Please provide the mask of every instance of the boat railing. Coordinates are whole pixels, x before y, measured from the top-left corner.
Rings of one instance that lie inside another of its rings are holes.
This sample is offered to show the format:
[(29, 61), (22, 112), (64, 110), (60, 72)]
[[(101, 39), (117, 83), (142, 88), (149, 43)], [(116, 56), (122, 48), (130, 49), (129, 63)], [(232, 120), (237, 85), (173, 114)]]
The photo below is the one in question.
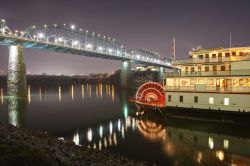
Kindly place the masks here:
[(250, 93), (250, 87), (242, 86), (241, 87), (237, 86), (238, 87), (230, 86), (221, 87), (211, 86), (207, 86), (203, 89), (202, 90), (198, 89), (194, 86), (164, 86), (164, 90), (167, 91), (177, 91), (186, 92), (184, 91), (191, 92), (211, 92), (228, 93)]
[(208, 63), (224, 62), (231, 61), (235, 61), (250, 60), (250, 54), (245, 54), (247, 55), (239, 56), (241, 55), (226, 57), (220, 57), (212, 58), (214, 57), (206, 58), (197, 58), (185, 60), (176, 60), (172, 62), (173, 64), (173, 65), (190, 64)]
[(167, 72), (165, 73), (165, 77), (184, 77), (189, 76), (187, 77), (192, 76), (190, 77), (195, 76), (193, 77), (202, 76), (250, 76), (250, 69), (244, 69), (240, 70), (235, 70), (219, 71), (203, 71), (187, 72)]

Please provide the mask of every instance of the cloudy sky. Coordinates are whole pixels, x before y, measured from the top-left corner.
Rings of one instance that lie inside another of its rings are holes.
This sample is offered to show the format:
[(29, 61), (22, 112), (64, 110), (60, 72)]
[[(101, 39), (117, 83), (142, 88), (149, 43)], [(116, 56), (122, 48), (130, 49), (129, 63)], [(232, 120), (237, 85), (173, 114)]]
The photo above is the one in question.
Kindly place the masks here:
[[(188, 51), (198, 45), (208, 48), (215, 47), (229, 47), (229, 33), (232, 32), (232, 40), (234, 46), (250, 46), (250, 12), (249, 8), (250, 4), (250, 0), (10, 0), (1, 2), (0, 9), (0, 18), (4, 18), (11, 29), (24, 29), (33, 25), (56, 24), (74, 24), (78, 27), (91, 31), (107, 35), (116, 39), (128, 49), (137, 48), (147, 48), (160, 53), (164, 57), (171, 57), (171, 43), (174, 36), (176, 39), (176, 53), (177, 59), (188, 58)], [(105, 72), (111, 72), (120, 68), (120, 62), (86, 57), (25, 49), (25, 60), (27, 67), (27, 71), (36, 74), (43, 73), (56, 74), (60, 73), (67, 74), (83, 74)], [(4, 46), (0, 46), (0, 70), (6, 71), (8, 60), (8, 48)]]

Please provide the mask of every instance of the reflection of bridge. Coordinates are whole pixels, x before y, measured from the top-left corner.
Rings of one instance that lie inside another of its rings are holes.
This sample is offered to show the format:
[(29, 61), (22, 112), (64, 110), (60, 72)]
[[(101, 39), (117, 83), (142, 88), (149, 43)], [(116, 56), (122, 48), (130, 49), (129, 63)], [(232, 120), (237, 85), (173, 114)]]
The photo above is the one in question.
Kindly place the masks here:
[(72, 24), (69, 28), (65, 25), (58, 25), (56, 24), (52, 26), (45, 25), (39, 27), (33, 26), (23, 31), (11, 31), (5, 22), (5, 20), (0, 20), (0, 44), (3, 45), (10, 46), (10, 51), (8, 75), (8, 86), (10, 90), (8, 95), (16, 95), (20, 96), (25, 94), (26, 85), (25, 78), (25, 65), (23, 62), (23, 48), (30, 48), (50, 51), (85, 56), (116, 60), (122, 61), (121, 76), (121, 82), (122, 86), (126, 86), (128, 81), (130, 65), (130, 62), (148, 65), (157, 66), (161, 68), (159, 71), (163, 72), (163, 68), (172, 68), (171, 62), (162, 58), (158, 53), (143, 49), (136, 49), (129, 51), (116, 40), (100, 34), (92, 33), (86, 30), (78, 29)]

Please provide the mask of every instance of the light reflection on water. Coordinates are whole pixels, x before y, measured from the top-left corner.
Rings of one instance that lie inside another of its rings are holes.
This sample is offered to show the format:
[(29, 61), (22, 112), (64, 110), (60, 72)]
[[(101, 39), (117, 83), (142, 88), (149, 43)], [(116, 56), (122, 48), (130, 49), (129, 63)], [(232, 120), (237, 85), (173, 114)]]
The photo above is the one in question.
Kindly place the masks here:
[(8, 112), (8, 122), (13, 125), (19, 127), (25, 126), (26, 112), (27, 105), (27, 101), (26, 100), (21, 98), (9, 97), (8, 100), (7, 110)]
[(103, 92), (103, 84), (99, 84), (99, 94), (102, 100), (103, 94), (102, 95)]
[(147, 117), (137, 117), (135, 112), (129, 106), (127, 101), (128, 97), (128, 92), (124, 91), (117, 91), (114, 85), (102, 84), (92, 85), (88, 84), (86, 85), (73, 85), (69, 87), (58, 86), (57, 88), (43, 87), (34, 88), (28, 85), (28, 96), (27, 101), (14, 98), (5, 98), (1, 87), (0, 120), (8, 122), (16, 126), (20, 126), (47, 131), (53, 135), (71, 140), (77, 145), (86, 145), (90, 148), (102, 150), (107, 149), (124, 155), (137, 160), (147, 160), (153, 163), (173, 165), (194, 165), (198, 164), (205, 165), (250, 165), (250, 138), (234, 135), (234, 132), (227, 134), (204, 130), (196, 130), (185, 125), (176, 127), (176, 126), (163, 123), (160, 117), (153, 120)]
[(31, 89), (29, 84), (28, 86), (27, 94), (28, 96), (28, 102), (30, 105), (31, 101)]
[(72, 85), (71, 88), (71, 97), (73, 101), (74, 99), (74, 85)]
[(1, 101), (2, 106), (4, 103), (4, 98), (3, 100), (4, 95), (3, 92), (3, 88), (1, 88), (1, 93), (0, 91), (1, 95), (0, 93)]
[(112, 85), (112, 99), (114, 102), (115, 98), (115, 94), (114, 85)]
[(74, 134), (72, 142), (73, 141), (76, 145), (80, 145), (79, 142), (80, 140), (78, 131)]
[(46, 102), (47, 99), (47, 91), (45, 87), (44, 94), (44, 98)]
[[(139, 147), (136, 151), (136, 144), (143, 138), (149, 144), (161, 144), (161, 149), (158, 149), (165, 157), (175, 159), (172, 164), (188, 165), (189, 164), (195, 165), (199, 164), (204, 165), (249, 165), (250, 161), (249, 157), (250, 153), (250, 139), (237, 138), (232, 136), (206, 132), (194, 131), (194, 130), (170, 127), (145, 119), (139, 119), (135, 117), (128, 116), (127, 118), (121, 118), (108, 122), (102, 124), (98, 127), (89, 128), (87, 132), (83, 130), (79, 132), (81, 138), (79, 143), (86, 144), (86, 137), (87, 139), (87, 146), (94, 149), (104, 150), (103, 149), (115, 150), (122, 148), (125, 141), (125, 146), (129, 146), (133, 152), (138, 151), (135, 153), (143, 153)], [(129, 145), (127, 139), (133, 136), (134, 133), (138, 137), (138, 141), (132, 145)], [(221, 140), (227, 140), (227, 144), (232, 141), (232, 147), (225, 146)], [(213, 142), (213, 146), (211, 149), (211, 142)], [(158, 159), (159, 162), (162, 159)], [(152, 151), (152, 156), (154, 151)]]
[(88, 85), (90, 84), (86, 85), (88, 86), (89, 98), (92, 98), (92, 85)]
[(84, 99), (85, 95), (84, 85), (81, 85), (82, 95), (82, 99)]
[(41, 103), (42, 99), (42, 91), (40, 86), (39, 88), (39, 100)]
[(58, 95), (59, 101), (60, 103), (62, 99), (61, 90), (61, 86), (59, 86), (58, 89)]
[[(86, 96), (85, 95), (85, 88), (86, 88), (88, 96), (90, 99), (93, 97), (93, 88), (92, 88), (93, 86), (95, 91), (94, 95), (96, 99), (100, 98), (101, 100), (103, 97), (103, 84), (93, 85), (88, 84), (86, 85), (81, 85), (81, 96), (83, 100)], [(114, 101), (116, 96), (115, 95), (116, 92), (115, 89), (114, 85), (106, 85), (106, 88), (108, 89), (105, 89), (107, 93), (105, 93), (106, 96), (111, 97), (112, 101)], [(45, 88), (39, 87), (38, 90), (39, 101), (42, 102), (42, 101), (46, 101), (47, 97), (47, 88)], [(34, 97), (35, 99), (37, 96), (37, 94), (31, 92), (32, 90), (30, 85), (28, 85), (27, 92), (27, 100), (29, 104), (32, 102), (32, 98)], [(63, 95), (67, 95), (66, 96), (68, 95), (62, 92), (63, 90), (62, 86), (58, 86), (57, 92), (58, 94), (58, 100), (60, 103), (63, 99)], [(69, 92), (72, 101), (73, 101), (75, 97), (75, 93), (76, 89), (75, 90), (75, 85), (71, 85), (70, 90), (70, 94)], [(1, 88), (1, 104), (3, 104), (4, 100), (3, 88), (2, 90)]]

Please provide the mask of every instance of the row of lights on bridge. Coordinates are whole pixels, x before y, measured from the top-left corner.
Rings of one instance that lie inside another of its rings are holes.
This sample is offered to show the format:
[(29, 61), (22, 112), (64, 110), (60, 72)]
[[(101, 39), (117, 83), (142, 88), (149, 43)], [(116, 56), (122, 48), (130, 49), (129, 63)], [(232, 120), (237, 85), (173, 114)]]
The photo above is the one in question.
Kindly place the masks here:
[[(129, 54), (125, 54), (126, 56), (138, 59), (150, 61), (158, 63), (160, 63), (160, 60), (158, 59), (154, 59), (147, 57), (142, 56), (138, 54), (130, 56)], [(45, 35), (43, 33), (39, 33), (37, 36), (33, 36), (33, 38), (36, 38), (37, 37), (41, 39), (45, 38)], [(89, 43), (85, 45), (85, 48), (92, 50), (93, 49), (93, 45)], [(76, 40), (72, 42), (72, 46), (76, 46), (80, 44), (80, 42)], [(54, 41), (56, 42), (61, 42), (65, 41), (61, 38), (59, 38)], [(104, 48), (100, 46), (98, 47), (97, 48), (98, 51), (103, 51), (104, 49)], [(114, 50), (110, 48), (108, 49), (107, 49), (109, 53), (112, 53), (113, 51)], [(119, 51), (117, 51), (117, 54), (119, 55), (122, 53)], [(120, 47), (123, 48), (123, 46)], [(134, 53), (134, 51), (131, 52)]]
[[(149, 61), (160, 63), (160, 60), (154, 59), (150, 58), (152, 59), (148, 58), (150, 57), (144, 58), (144, 56), (140, 56), (138, 53), (135, 57), (135, 58), (145, 60), (151, 60)], [(91, 44), (86, 44), (85, 48), (86, 47), (88, 49), (92, 49), (93, 47), (93, 45)], [(143, 49), (143, 51), (147, 51), (151, 53), (152, 54), (154, 54), (159, 56), (159, 54), (152, 51)], [(70, 28), (72, 31), (75, 30), (76, 26), (72, 24), (70, 27)], [(73, 45), (78, 45), (78, 41), (73, 41), (75, 42), (72, 42)], [(97, 48), (99, 51), (103, 51), (103, 47), (99, 47)], [(63, 41), (62, 38), (57, 38), (59, 39), (55, 41), (57, 42), (57, 41), (61, 42)], [(44, 34), (40, 33), (39, 36), (41, 38), (45, 37), (44, 36)], [(111, 53), (114, 51), (112, 49), (108, 49), (108, 52)], [(55, 27), (57, 27), (57, 24), (54, 24)], [(44, 25), (45, 28), (47, 28), (47, 25)], [(99, 37), (102, 35), (98, 34), (98, 38)], [(112, 39), (109, 36), (108, 40)], [(67, 24), (63, 24), (65, 28), (66, 25)], [(33, 26), (33, 28), (36, 28), (36, 26)], [(94, 31), (92, 34), (95, 35)], [(113, 43), (115, 40), (116, 39), (113, 39)], [(119, 50), (117, 53), (120, 54)], [(82, 31), (82, 29), (80, 29), (78, 30)], [(88, 33), (88, 30), (85, 32)], [(105, 36), (102, 37), (105, 39)], [(123, 48), (123, 46), (120, 47)], [(133, 55), (131, 56), (133, 57), (134, 57)], [(128, 55), (126, 56), (128, 56), (131, 57)], [(131, 52), (133, 53), (133, 51)]]
[[(38, 34), (33, 36), (33, 38), (37, 38), (37, 40), (40, 39), (44, 39), (45, 37), (46, 36), (42, 33), (38, 33)], [(79, 46), (79, 48), (81, 44), (82, 43), (77, 40), (73, 40), (75, 41), (72, 41), (72, 47), (75, 46)], [(90, 49), (88, 50), (93, 50), (94, 46), (92, 45), (94, 44), (88, 43), (86, 45), (85, 43), (85, 48)], [(59, 37), (61, 38), (55, 39), (55, 43), (59, 43), (64, 42), (66, 41), (62, 39), (64, 38)], [(104, 50), (105, 49), (101, 46), (100, 46), (96, 48), (98, 49), (96, 50), (103, 52)], [(109, 53), (114, 53), (114, 50), (110, 48), (107, 49)], [(122, 53), (119, 51), (115, 52), (119, 55)], [(123, 48), (123, 46), (120, 47)]]
[[(102, 35), (103, 39), (106, 39), (111, 40), (111, 38), (113, 42), (117, 41), (113, 38), (113, 40), (111, 37), (107, 37), (104, 35), (99, 34), (96, 36), (101, 37)], [(70, 24), (70, 28), (73, 32), (74, 30), (75, 32), (76, 26), (72, 24), (71, 26)], [(93, 32), (92, 31), (92, 35), (94, 36), (98, 33)], [(90, 33), (91, 34), (91, 32), (90, 32), (87, 30), (86, 29), (85, 33)], [(44, 25), (45, 30), (48, 26), (49, 25)], [(58, 25), (56, 24), (54, 24), (55, 29)], [(79, 31), (80, 32), (84, 30), (80, 28)], [(66, 27), (66, 24), (63, 24), (64, 28)], [(33, 29), (37, 27), (36, 26), (32, 26)]]

